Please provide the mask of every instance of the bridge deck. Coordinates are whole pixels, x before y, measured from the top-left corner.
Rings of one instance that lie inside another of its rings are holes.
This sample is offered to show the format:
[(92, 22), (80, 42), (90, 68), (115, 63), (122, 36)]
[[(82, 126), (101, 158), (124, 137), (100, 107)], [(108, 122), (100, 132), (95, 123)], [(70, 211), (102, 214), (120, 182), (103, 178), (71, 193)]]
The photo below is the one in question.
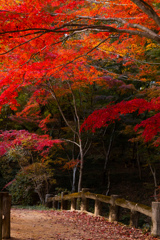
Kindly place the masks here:
[(137, 229), (132, 229), (128, 227), (121, 225), (117, 223), (111, 223), (107, 222), (104, 218), (96, 217), (91, 216), (84, 213), (77, 212), (63, 211), (55, 211), (51, 210), (47, 211), (32, 210), (20, 209), (11, 209), (11, 240), (54, 240), (52, 239), (61, 240), (91, 240), (115, 239), (119, 240), (124, 239), (126, 240), (131, 239), (143, 239), (149, 240), (156, 239), (147, 234), (144, 235), (141, 230)]

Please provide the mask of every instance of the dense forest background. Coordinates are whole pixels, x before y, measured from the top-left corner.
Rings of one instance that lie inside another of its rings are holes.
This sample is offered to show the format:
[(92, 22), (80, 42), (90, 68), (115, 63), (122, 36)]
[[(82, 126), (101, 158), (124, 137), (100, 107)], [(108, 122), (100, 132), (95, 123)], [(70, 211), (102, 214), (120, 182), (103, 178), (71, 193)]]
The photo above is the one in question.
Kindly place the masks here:
[[(143, 139), (138, 138), (133, 128), (135, 124), (146, 118), (146, 113), (138, 115), (135, 113), (122, 116), (121, 120), (99, 130), (94, 133), (90, 132), (82, 132), (82, 140), (86, 144), (85, 149), (86, 153), (84, 162), (84, 166), (82, 186), (88, 188), (93, 192), (107, 194), (117, 194), (133, 201), (149, 203), (154, 200), (155, 188), (158, 193), (159, 175), (159, 154), (157, 147), (153, 147), (151, 143), (144, 143)], [(40, 108), (41, 116), (45, 117), (48, 113), (52, 116), (50, 121), (46, 123), (45, 127), (47, 132), (54, 139), (62, 139), (63, 142), (59, 145), (52, 148), (44, 163), (41, 163), (39, 154), (30, 148), (30, 144), (34, 144), (34, 140), (20, 133), (24, 141), (22, 145), (11, 148), (1, 159), (1, 190), (7, 184), (11, 182), (7, 188), (12, 194), (14, 203), (34, 204), (40, 201), (36, 193), (37, 189), (41, 191), (42, 199), (43, 203), (46, 193), (59, 193), (62, 191), (68, 191), (70, 192), (77, 191), (77, 187), (79, 172), (79, 150), (72, 141), (73, 141), (72, 133), (60, 114), (56, 104), (49, 102)], [(78, 107), (78, 114), (82, 122), (93, 110), (106, 105), (107, 101), (132, 97), (133, 92), (126, 89), (121, 92), (120, 86), (107, 88), (93, 84), (95, 85), (73, 92), (76, 96), (76, 103)], [(13, 112), (7, 106), (1, 115), (1, 126), (2, 130), (16, 128), (16, 130), (24, 129), (30, 132), (43, 133), (37, 122), (37, 116), (28, 116), (23, 122), (20, 116), (15, 117)], [(75, 122), (71, 97), (68, 93), (67, 96), (59, 97), (60, 106), (69, 123), (74, 126)], [(134, 88), (134, 96), (140, 94), (149, 95), (153, 88), (149, 84), (131, 83)], [(30, 90), (26, 88), (25, 97), (25, 101), (28, 101)], [(24, 92), (18, 97), (22, 107), (22, 103), (24, 96)], [(10, 182), (15, 179), (17, 181)]]
[(79, 191), (83, 188), (89, 188), (91, 192), (100, 193), (107, 195), (116, 194), (132, 201), (149, 204), (160, 199), (159, 191), (160, 179), (159, 143), (160, 119), (160, 89), (159, 85), (160, 61), (159, 35), (160, 21), (160, 1), (153, 1), (75, 1), (44, 1), (22, 2), (2, 2), (0, 9), (0, 20), (3, 25), (0, 34), (0, 54), (2, 58), (1, 66), (0, 129), (0, 190), (11, 192), (13, 204), (44, 204), (45, 196), (48, 193), (58, 194), (62, 191), (69, 192)]

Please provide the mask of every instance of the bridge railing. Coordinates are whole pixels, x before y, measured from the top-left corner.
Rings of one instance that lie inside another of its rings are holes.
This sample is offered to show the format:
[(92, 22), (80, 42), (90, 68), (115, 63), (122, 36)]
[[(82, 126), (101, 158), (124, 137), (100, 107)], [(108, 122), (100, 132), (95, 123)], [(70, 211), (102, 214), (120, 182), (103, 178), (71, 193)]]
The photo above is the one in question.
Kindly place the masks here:
[(69, 205), (69, 209), (73, 211), (78, 209), (77, 204), (78, 206), (78, 202), (81, 202), (80, 209), (83, 213), (83, 211), (87, 211), (88, 213), (89, 205), (89, 201), (87, 200), (91, 199), (94, 200), (94, 215), (97, 216), (101, 216), (102, 212), (102, 203), (105, 203), (110, 205), (109, 210), (109, 217), (108, 219), (110, 222), (119, 220), (119, 207), (127, 209), (131, 210), (130, 211), (130, 226), (137, 227), (138, 227), (139, 212), (151, 218), (152, 223), (151, 234), (154, 236), (160, 236), (160, 202), (152, 202), (152, 206), (151, 207), (141, 204), (129, 201), (122, 198), (120, 198), (116, 195), (106, 196), (106, 195), (90, 193), (84, 189), (82, 189), (82, 191), (77, 193), (67, 194), (65, 196), (62, 192), (60, 196), (54, 196), (50, 194), (46, 194), (46, 206), (52, 207), (55, 209), (59, 208), (62, 210), (68, 210)]
[(10, 195), (6, 192), (0, 192), (0, 240), (5, 239), (9, 239), (10, 237), (10, 217), (11, 201), (11, 195)]

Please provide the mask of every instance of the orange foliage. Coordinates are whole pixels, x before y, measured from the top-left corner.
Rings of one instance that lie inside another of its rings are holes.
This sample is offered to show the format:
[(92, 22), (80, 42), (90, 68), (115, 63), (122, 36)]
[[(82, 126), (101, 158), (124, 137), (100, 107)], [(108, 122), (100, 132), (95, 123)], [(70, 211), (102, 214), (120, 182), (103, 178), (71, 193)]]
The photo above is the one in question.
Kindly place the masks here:
[[(159, 33), (160, 29), (160, 10), (159, 8), (160, 0), (135, 0), (87, 1), (81, 0), (75, 1), (71, 0), (67, 1), (61, 0), (57, 1), (45, 0), (36, 1), (27, 0), (21, 1), (1, 0), (0, 13), (0, 21), (1, 25), (0, 36), (0, 47), (1, 63), (0, 82), (1, 91), (0, 100), (0, 109), (7, 103), (15, 111), (18, 105), (16, 99), (20, 91), (27, 86), (36, 86), (44, 90), (48, 91), (51, 87), (55, 89), (59, 95), (64, 94), (70, 91), (66, 84), (67, 81), (71, 81), (72, 89), (86, 86), (95, 82), (101, 84), (105, 83), (102, 79), (103, 71), (98, 71), (95, 66), (89, 66), (89, 61), (93, 59), (107, 58), (122, 62), (126, 68), (136, 63), (139, 73), (126, 73), (129, 79), (136, 78), (144, 81), (153, 80), (159, 82), (159, 77), (157, 74), (157, 65), (152, 64), (145, 62), (145, 53), (150, 49), (159, 47), (160, 39)], [(31, 101), (23, 113), (30, 111), (37, 103)], [(123, 91), (126, 85), (120, 86), (120, 91)], [(130, 90), (135, 91), (133, 85), (129, 85)], [(63, 92), (60, 87), (63, 83)]]

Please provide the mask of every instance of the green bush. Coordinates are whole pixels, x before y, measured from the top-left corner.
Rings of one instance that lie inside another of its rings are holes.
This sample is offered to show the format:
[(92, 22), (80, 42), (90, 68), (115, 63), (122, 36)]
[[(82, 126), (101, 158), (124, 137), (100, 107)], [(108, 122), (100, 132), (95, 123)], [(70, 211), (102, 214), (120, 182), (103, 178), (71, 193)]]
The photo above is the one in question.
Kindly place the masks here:
[(18, 209), (22, 209), (37, 210), (52, 210), (50, 208), (46, 207), (45, 206), (40, 204), (41, 205), (35, 205), (31, 206), (25, 205), (26, 206), (22, 205), (16, 205), (12, 207)]
[(17, 205), (31, 205), (35, 204), (36, 194), (34, 191), (33, 183), (30, 180), (27, 176), (27, 175), (22, 174), (18, 174), (16, 177), (16, 180), (8, 187), (9, 191), (12, 196), (12, 204)]

